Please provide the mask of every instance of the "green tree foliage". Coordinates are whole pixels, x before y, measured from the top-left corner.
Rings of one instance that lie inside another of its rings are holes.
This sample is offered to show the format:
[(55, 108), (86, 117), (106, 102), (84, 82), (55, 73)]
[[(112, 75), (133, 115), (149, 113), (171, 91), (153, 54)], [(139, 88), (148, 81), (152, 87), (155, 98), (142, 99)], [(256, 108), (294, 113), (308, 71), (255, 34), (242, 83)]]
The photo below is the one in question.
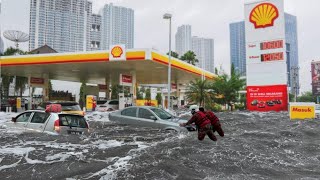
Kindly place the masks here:
[(84, 82), (83, 81), (80, 88), (79, 97), (79, 103), (82, 108), (85, 106), (86, 99), (85, 95), (86, 97), (86, 83)]
[(2, 54), (5, 56), (20, 55), (25, 55), (29, 53), (24, 51), (23, 51), (19, 49), (11, 47), (7, 48), (5, 52)]
[[(171, 56), (178, 59), (179, 58), (179, 54), (177, 52), (171, 51)], [(169, 52), (166, 54), (169, 55)]]
[(193, 51), (190, 51), (186, 52), (182, 57), (181, 55), (181, 60), (182, 60), (190, 64), (194, 65), (200, 61), (196, 58), (196, 57), (195, 53)]
[(223, 104), (227, 104), (231, 106), (232, 108), (232, 102), (236, 102), (239, 96), (238, 92), (244, 88), (245, 86), (245, 81), (244, 79), (240, 79), (240, 75), (235, 72), (233, 67), (231, 70), (231, 75), (230, 77), (226, 74), (219, 75), (218, 79), (217, 79), (213, 82), (211, 86), (216, 95), (215, 96), (215, 101), (220, 103)]
[(157, 99), (159, 106), (162, 102), (162, 98), (161, 93), (157, 93), (156, 97), (156, 101)]
[(297, 97), (297, 102), (316, 102), (316, 97), (312, 95), (312, 93), (313, 92), (310, 91), (302, 93), (302, 95)]
[(151, 89), (149, 88), (147, 89), (146, 90), (146, 95), (145, 99), (147, 100), (151, 100)]
[(122, 92), (122, 86), (118, 85), (112, 85), (111, 88), (111, 98), (114, 99), (118, 99), (119, 93)]
[(289, 94), (289, 102), (294, 102), (294, 95), (290, 93)]
[(143, 94), (140, 89), (142, 88), (139, 89), (138, 85), (136, 88), (137, 98), (138, 100), (142, 100), (143, 98)]
[(205, 101), (209, 101), (212, 99), (212, 95), (213, 95), (210, 90), (208, 81), (206, 80), (197, 79), (195, 80), (190, 82), (190, 83), (187, 88), (186, 95), (188, 101), (191, 102), (199, 104), (200, 106), (204, 106)]

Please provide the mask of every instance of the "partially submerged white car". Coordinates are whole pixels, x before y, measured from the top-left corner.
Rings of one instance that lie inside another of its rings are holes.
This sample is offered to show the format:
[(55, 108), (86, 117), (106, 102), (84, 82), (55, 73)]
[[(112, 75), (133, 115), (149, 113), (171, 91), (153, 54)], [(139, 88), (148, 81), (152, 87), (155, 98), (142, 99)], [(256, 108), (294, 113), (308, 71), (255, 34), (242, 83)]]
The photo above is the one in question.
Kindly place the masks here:
[(84, 117), (80, 115), (71, 114), (65, 113), (61, 113), (47, 112), (39, 110), (30, 110), (22, 113), (15, 117), (13, 117), (11, 122), (4, 123), (9, 127), (13, 127), (21, 129), (26, 131), (47, 132), (58, 134), (89, 134), (89, 125)]

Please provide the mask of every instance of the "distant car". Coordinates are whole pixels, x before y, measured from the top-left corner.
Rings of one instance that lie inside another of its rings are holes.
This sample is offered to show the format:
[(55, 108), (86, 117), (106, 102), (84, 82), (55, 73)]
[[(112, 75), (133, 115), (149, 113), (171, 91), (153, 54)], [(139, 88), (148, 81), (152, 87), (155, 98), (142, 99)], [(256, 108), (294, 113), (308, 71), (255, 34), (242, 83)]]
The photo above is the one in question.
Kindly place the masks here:
[(89, 134), (89, 126), (86, 120), (83, 116), (79, 115), (72, 114), (66, 113), (59, 113), (47, 112), (39, 110), (30, 110), (24, 112), (13, 118), (12, 117), (12, 122), (7, 122), (6, 125), (10, 127), (23, 128), (21, 129), (42, 132), (50, 132), (58, 134)]
[(85, 114), (85, 113), (81, 108), (79, 104), (79, 103), (71, 101), (48, 101), (40, 104), (37, 108), (39, 110), (43, 110), (45, 109), (47, 105), (52, 104), (60, 104), (62, 107), (62, 112), (64, 112), (72, 114), (76, 114), (84, 116)]
[(274, 104), (282, 104), (282, 101), (278, 99), (273, 99), (275, 100), (272, 100)]
[(320, 104), (316, 104), (315, 106), (315, 110), (316, 118), (319, 119), (320, 119)]
[(258, 102), (258, 100), (253, 100), (251, 103), (252, 106), (257, 106)]
[(272, 101), (268, 101), (265, 103), (269, 106), (274, 106), (274, 102)]
[(119, 100), (110, 100), (108, 101), (103, 104), (97, 105), (96, 110), (97, 111), (103, 112), (110, 111), (114, 111), (119, 109)]
[(117, 111), (109, 114), (109, 120), (111, 121), (115, 121), (119, 123), (140, 126), (151, 127), (158, 128), (166, 130), (171, 130), (179, 132), (186, 131), (195, 131), (196, 127), (192, 125), (185, 127), (180, 127), (179, 124), (182, 123), (186, 123), (187, 121), (174, 116), (162, 109), (154, 107), (146, 106), (131, 106), (133, 107), (128, 107), (122, 110)]
[(265, 102), (264, 101), (260, 101), (257, 106), (259, 108), (265, 108)]

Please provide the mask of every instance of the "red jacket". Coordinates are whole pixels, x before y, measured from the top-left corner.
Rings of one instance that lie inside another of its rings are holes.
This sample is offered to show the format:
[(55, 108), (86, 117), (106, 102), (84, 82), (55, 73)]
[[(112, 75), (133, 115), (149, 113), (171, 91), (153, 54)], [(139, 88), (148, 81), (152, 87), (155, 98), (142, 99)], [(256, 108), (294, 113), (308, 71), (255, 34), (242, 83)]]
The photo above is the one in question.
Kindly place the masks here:
[(207, 125), (208, 124), (210, 124), (210, 121), (203, 112), (199, 111), (195, 113), (192, 117), (187, 123), (186, 125), (188, 125), (194, 123), (199, 127), (201, 128)]
[(206, 116), (211, 122), (211, 124), (215, 124), (218, 120), (219, 121), (218, 117), (211, 111), (207, 111), (206, 113), (205, 111)]

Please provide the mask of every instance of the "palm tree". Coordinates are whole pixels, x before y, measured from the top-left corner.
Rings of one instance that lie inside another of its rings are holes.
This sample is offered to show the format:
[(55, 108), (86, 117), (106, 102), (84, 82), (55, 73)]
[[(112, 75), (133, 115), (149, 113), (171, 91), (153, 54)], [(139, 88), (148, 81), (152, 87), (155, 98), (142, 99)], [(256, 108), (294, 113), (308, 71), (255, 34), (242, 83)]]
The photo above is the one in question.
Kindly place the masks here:
[(231, 71), (231, 75), (230, 78), (227, 74), (223, 74), (218, 77), (211, 85), (211, 89), (213, 90), (216, 95), (215, 97), (215, 101), (224, 104), (228, 104), (231, 106), (231, 110), (233, 110), (232, 107), (232, 102), (234, 102), (237, 100), (238, 94), (239, 91), (244, 88), (245, 84), (245, 80), (240, 78), (240, 74), (236, 73), (232, 67)]
[[(179, 58), (179, 54), (177, 52), (171, 51), (171, 56), (178, 59)], [(169, 55), (169, 52), (166, 54)]]
[(26, 84), (28, 84), (28, 78), (26, 77), (16, 76), (15, 83), (15, 90), (16, 92), (20, 92), (20, 96), (22, 99), (22, 95), (23, 93), (26, 89)]
[(196, 55), (193, 51), (190, 51), (186, 52), (182, 57), (181, 55), (181, 60), (182, 60), (190, 64), (194, 65), (200, 61), (197, 59), (196, 60)]
[(209, 84), (207, 80), (196, 79), (195, 81), (191, 81), (187, 88), (186, 96), (188, 101), (196, 103), (200, 105), (200, 106), (204, 106), (205, 104), (205, 100), (210, 99), (212, 98), (212, 94), (209, 88)]

